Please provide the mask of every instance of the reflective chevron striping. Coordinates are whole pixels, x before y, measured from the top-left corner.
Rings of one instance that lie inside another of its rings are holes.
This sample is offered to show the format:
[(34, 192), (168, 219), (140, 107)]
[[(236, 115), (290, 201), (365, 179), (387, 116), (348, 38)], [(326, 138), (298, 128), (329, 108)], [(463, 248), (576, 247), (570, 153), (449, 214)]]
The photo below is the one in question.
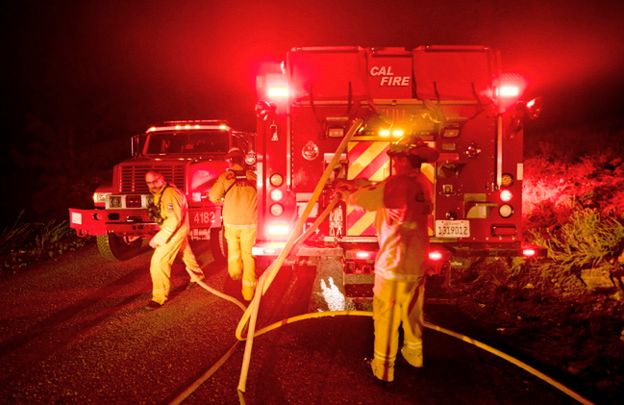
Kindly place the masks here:
[[(382, 181), (390, 175), (390, 160), (386, 153), (389, 142), (360, 141), (348, 143), (348, 157), (349, 165), (347, 175), (348, 179), (364, 178), (373, 181)], [(349, 236), (373, 236), (376, 234), (375, 227), (375, 212), (367, 212), (347, 205), (346, 212), (346, 234)], [(432, 189), (435, 189), (435, 165), (431, 164), (423, 164), (421, 170), (425, 176), (432, 184)], [(433, 224), (433, 216), (429, 216), (429, 235), (434, 235)], [(435, 194), (434, 197), (434, 207), (435, 205)]]
[[(381, 181), (388, 177), (390, 173), (390, 160), (386, 153), (389, 142), (360, 141), (348, 143), (348, 156), (349, 166), (347, 176), (348, 179), (364, 178), (373, 181)], [(375, 227), (375, 212), (367, 212), (348, 206), (346, 223), (347, 227), (346, 235), (351, 236), (373, 236), (376, 234)]]
[(347, 236), (361, 236), (365, 235), (370, 236), (376, 234), (375, 223), (376, 212), (368, 212), (348, 206), (347, 209), (347, 223), (348, 227), (347, 232)]
[(380, 181), (386, 178), (389, 174), (390, 165), (389, 164), (389, 159), (386, 153), (389, 143), (384, 142), (359, 141), (361, 142), (351, 142), (348, 146), (348, 158), (349, 162), (348, 175), (348, 179), (365, 178), (374, 181)]

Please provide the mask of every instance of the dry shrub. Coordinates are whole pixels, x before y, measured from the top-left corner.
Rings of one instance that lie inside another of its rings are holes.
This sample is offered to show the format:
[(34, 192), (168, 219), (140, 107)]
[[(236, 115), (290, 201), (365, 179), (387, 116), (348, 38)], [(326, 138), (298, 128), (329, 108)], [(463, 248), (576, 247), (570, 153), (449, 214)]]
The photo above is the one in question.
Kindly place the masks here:
[(616, 218), (602, 216), (597, 210), (589, 208), (582, 208), (573, 211), (568, 222), (561, 225), (559, 229), (547, 231), (545, 236), (538, 232), (533, 232), (534, 243), (547, 249), (549, 257), (553, 263), (545, 263), (545, 270), (553, 267), (565, 273), (579, 275), (581, 270), (585, 268), (593, 268), (605, 264), (620, 253), (624, 239), (624, 223)]
[(609, 265), (613, 258), (619, 255), (624, 247), (624, 166), (622, 157), (612, 152), (605, 152), (588, 155), (577, 155), (574, 159), (565, 161), (553, 161), (551, 156), (538, 156), (525, 160), (525, 178), (523, 184), (523, 218), (528, 240), (547, 249), (549, 259), (531, 267), (531, 271), (541, 273), (539, 278), (563, 286), (570, 286), (570, 277), (577, 278), (583, 269)]
[(43, 259), (50, 258), (60, 255), (67, 251), (73, 251), (89, 242), (89, 238), (78, 238), (75, 233), (69, 227), (67, 221), (51, 220), (44, 223), (36, 223), (22, 222), (19, 217), (14, 226), (4, 229), (0, 234), (0, 273), (14, 273), (18, 270), (29, 266)]

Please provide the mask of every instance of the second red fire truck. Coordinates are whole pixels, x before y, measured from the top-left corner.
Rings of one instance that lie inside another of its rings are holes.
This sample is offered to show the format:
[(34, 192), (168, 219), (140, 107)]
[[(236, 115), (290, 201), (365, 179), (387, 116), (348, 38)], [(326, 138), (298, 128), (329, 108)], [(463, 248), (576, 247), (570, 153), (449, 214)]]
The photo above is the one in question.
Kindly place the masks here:
[(70, 225), (80, 236), (92, 235), (96, 236), (98, 247), (103, 256), (119, 260), (126, 260), (138, 254), (144, 241), (148, 240), (159, 228), (154, 217), (150, 216), (149, 208), (152, 202), (152, 197), (145, 182), (145, 174), (149, 171), (156, 171), (162, 174), (167, 182), (175, 185), (185, 193), (189, 205), (190, 237), (194, 240), (210, 240), (213, 256), (219, 260), (223, 259), (226, 249), (221, 217), (221, 205), (210, 202), (207, 198), (207, 192), (221, 172), (228, 167), (224, 157), (230, 147), (238, 147), (247, 153), (246, 160), (252, 167), (255, 162), (253, 134), (233, 130), (225, 120), (187, 120), (183, 121), (169, 121), (148, 128), (145, 133), (132, 137), (132, 157), (116, 165), (113, 169), (112, 185), (98, 188), (93, 195), (94, 207), (90, 209), (69, 209)]

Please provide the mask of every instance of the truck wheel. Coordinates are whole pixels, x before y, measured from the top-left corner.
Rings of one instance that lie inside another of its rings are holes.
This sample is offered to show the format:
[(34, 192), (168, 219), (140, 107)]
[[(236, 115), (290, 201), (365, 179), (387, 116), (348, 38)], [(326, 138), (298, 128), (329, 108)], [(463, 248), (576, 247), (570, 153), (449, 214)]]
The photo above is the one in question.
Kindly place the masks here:
[(227, 243), (225, 237), (224, 227), (219, 228), (211, 228), (210, 233), (210, 239), (211, 251), (215, 262), (220, 263), (226, 262), (227, 254)]
[(107, 259), (111, 260), (120, 261), (128, 260), (138, 255), (140, 252), (142, 244), (142, 239), (140, 238), (132, 240), (113, 234), (109, 234), (107, 235), (97, 236), (97, 244), (100, 254)]

